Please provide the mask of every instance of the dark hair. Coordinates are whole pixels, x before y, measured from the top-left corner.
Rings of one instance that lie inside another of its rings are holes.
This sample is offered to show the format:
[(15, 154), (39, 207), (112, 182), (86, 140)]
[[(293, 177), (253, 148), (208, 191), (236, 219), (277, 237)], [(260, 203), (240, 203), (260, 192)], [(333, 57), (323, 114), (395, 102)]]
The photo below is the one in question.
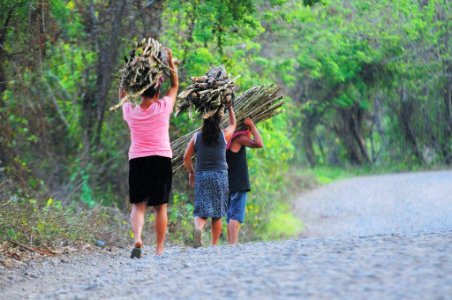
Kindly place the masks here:
[(209, 145), (211, 144), (218, 143), (218, 136), (220, 135), (221, 131), (220, 125), (221, 119), (220, 113), (216, 113), (211, 117), (203, 120), (202, 133), (202, 137), (203, 141)]
[(160, 85), (155, 85), (157, 86), (152, 86), (150, 87), (141, 94), (142, 96), (152, 98), (157, 94), (159, 93)]

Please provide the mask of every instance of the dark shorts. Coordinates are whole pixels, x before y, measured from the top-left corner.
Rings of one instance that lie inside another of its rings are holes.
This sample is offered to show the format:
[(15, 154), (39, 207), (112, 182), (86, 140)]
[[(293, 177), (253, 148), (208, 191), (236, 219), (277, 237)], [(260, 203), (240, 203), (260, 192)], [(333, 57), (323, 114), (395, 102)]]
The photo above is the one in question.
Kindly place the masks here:
[(228, 224), (230, 220), (234, 220), (243, 223), (245, 214), (246, 200), (247, 196), (247, 192), (232, 192), (229, 196), (228, 210), (227, 217)]
[(172, 171), (171, 158), (159, 156), (146, 156), (129, 160), (129, 192), (130, 202), (133, 203), (147, 202), (147, 206), (156, 206), (167, 203), (168, 204), (172, 181)]

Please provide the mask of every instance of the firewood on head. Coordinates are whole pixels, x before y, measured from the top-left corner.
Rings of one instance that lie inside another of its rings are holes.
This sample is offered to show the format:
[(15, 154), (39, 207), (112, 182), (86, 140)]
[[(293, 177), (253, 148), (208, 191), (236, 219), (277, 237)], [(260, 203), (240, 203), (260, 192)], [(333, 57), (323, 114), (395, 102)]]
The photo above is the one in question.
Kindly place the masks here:
[(160, 84), (164, 76), (169, 76), (170, 70), (167, 61), (167, 54), (165, 48), (157, 41), (150, 37), (148, 38), (144, 38), (139, 42), (135, 42), (133, 51), (131, 50), (125, 64), (120, 71), (120, 86), (125, 91), (126, 95), (118, 104), (110, 108), (110, 110), (118, 109), (125, 101), (141, 96), (143, 92), (152, 87), (158, 87)]
[[(251, 117), (255, 124), (267, 120), (280, 113), (283, 103), (280, 88), (275, 85), (265, 85), (263, 86), (254, 87), (246, 91), (234, 99), (234, 109), (236, 114), (237, 124), (237, 130), (243, 130), (247, 128), (243, 121), (247, 117)], [(172, 167), (174, 175), (183, 168), (183, 157), (186, 145), (190, 140), (195, 132), (199, 130), (199, 128), (177, 139), (170, 144), (173, 151)], [(224, 116), (220, 127), (225, 128), (228, 123), (228, 117)], [(185, 102), (181, 105), (188, 105), (188, 102)], [(209, 116), (211, 109), (205, 115)], [(218, 112), (213, 110), (212, 115)]]
[(191, 80), (194, 82), (201, 82), (199, 83), (206, 82), (208, 79), (208, 77), (204, 75), (205, 76), (195, 77), (191, 77)]
[(181, 100), (177, 110), (177, 114), (193, 107), (204, 119), (214, 115), (213, 111), (221, 112), (234, 98), (234, 93), (238, 91), (238, 86), (233, 83), (237, 77), (232, 79), (228, 77), (228, 75), (224, 66), (216, 66), (218, 67), (213, 67), (204, 75), (196, 77), (191, 77), (192, 83), (183, 91), (177, 96)]

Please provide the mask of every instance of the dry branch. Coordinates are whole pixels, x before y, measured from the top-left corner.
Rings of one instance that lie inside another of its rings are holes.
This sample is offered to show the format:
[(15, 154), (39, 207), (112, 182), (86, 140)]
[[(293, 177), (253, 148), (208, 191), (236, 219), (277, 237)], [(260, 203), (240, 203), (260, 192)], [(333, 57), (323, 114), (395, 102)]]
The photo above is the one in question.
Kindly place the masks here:
[(165, 75), (169, 75), (170, 68), (167, 63), (167, 59), (166, 52), (159, 42), (149, 37), (150, 38), (145, 38), (140, 42), (136, 43), (134, 49), (129, 54), (129, 58), (125, 57), (126, 63), (120, 71), (120, 87), (126, 92), (126, 96), (122, 98), (118, 104), (110, 108), (110, 110), (114, 110), (118, 108), (126, 101), (139, 96), (150, 87), (155, 87), (159, 85), (163, 76)]
[(19, 243), (15, 241), (9, 240), (9, 242), (15, 245), (23, 248), (24, 249), (29, 251), (38, 253), (42, 255), (53, 255), (56, 253), (50, 250), (43, 250), (36, 248), (29, 247), (20, 243)]
[[(234, 102), (234, 108), (238, 124), (237, 129), (242, 130), (246, 128), (243, 121), (246, 117), (250, 117), (256, 123), (266, 120), (280, 113), (281, 111), (280, 107), (284, 104), (279, 87), (271, 84), (262, 86), (254, 87), (246, 91), (236, 98)], [(171, 143), (171, 147), (173, 150), (173, 158), (172, 160), (173, 174), (177, 173), (183, 166), (183, 157), (186, 146), (195, 132), (199, 130), (199, 128), (177, 139)], [(222, 128), (226, 127), (228, 123), (228, 117), (226, 114), (222, 120)]]
[(177, 114), (188, 109), (191, 113), (192, 106), (201, 114), (204, 119), (209, 118), (220, 111), (232, 101), (234, 100), (234, 93), (239, 89), (234, 83), (238, 76), (232, 79), (229, 78), (224, 66), (220, 66), (218, 67), (212, 67), (205, 75), (191, 78), (192, 84), (186, 87), (187, 88), (178, 95), (180, 104), (177, 109)]

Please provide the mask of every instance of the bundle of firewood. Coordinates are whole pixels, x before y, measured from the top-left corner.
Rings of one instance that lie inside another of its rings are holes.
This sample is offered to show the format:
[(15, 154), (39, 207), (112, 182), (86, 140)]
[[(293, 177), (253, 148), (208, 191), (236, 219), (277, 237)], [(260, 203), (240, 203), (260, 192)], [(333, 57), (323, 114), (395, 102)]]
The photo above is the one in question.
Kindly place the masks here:
[[(280, 90), (280, 88), (272, 84), (262, 86), (254, 87), (248, 90), (236, 98), (233, 105), (237, 121), (237, 130), (242, 130), (246, 128), (243, 122), (245, 118), (249, 117), (256, 123), (266, 120), (280, 113), (282, 109), (278, 109), (284, 104)], [(177, 139), (170, 144), (173, 151), (173, 155), (172, 164), (173, 174), (177, 173), (183, 166), (183, 156), (187, 145), (194, 133), (200, 129), (197, 129)], [(228, 125), (228, 115), (225, 115), (222, 121), (222, 128), (226, 128)]]
[(134, 44), (134, 49), (129, 53), (129, 57), (125, 57), (125, 64), (120, 71), (120, 87), (126, 92), (126, 96), (121, 99), (120, 103), (110, 108), (110, 110), (116, 109), (122, 105), (125, 101), (139, 96), (146, 90), (151, 87), (155, 87), (159, 85), (163, 76), (169, 74), (170, 69), (167, 63), (167, 57), (165, 49), (159, 42), (150, 37), (149, 38), (145, 38), (141, 41)]
[(178, 96), (180, 103), (177, 110), (177, 114), (188, 109), (191, 113), (193, 107), (202, 115), (203, 119), (209, 118), (219, 112), (232, 101), (234, 100), (235, 92), (238, 91), (238, 86), (234, 84), (234, 79), (229, 78), (224, 66), (217, 67), (212, 67), (205, 75), (198, 77), (191, 77), (192, 83), (184, 90)]

